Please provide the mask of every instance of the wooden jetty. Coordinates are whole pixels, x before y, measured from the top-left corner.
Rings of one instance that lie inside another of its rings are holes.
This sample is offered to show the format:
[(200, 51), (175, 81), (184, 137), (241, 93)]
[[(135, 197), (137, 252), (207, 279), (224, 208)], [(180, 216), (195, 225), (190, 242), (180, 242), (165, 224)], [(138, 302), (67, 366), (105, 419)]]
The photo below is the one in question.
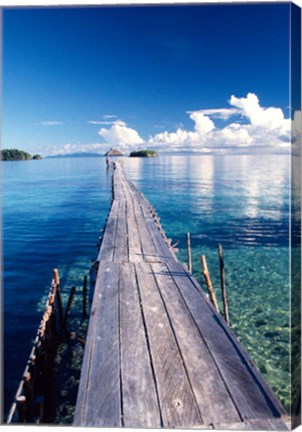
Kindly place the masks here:
[(113, 176), (113, 200), (98, 257), (99, 265), (93, 300), (74, 420), (74, 426), (179, 428), (256, 430), (288, 430), (288, 418), (286, 412), (224, 320), (215, 310), (194, 278), (176, 258), (170, 245), (150, 204), (127, 178), (122, 167), (117, 162)]

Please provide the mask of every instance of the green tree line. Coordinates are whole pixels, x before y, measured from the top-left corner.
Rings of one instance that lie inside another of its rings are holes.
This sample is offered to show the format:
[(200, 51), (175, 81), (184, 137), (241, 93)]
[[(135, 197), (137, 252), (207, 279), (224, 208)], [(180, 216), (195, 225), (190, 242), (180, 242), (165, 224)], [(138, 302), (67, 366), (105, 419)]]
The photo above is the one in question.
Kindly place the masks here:
[(4, 149), (2, 150), (1, 151), (1, 160), (6, 161), (10, 161), (29, 160), (38, 160), (42, 159), (41, 155), (38, 154), (32, 155), (24, 151), (16, 149)]

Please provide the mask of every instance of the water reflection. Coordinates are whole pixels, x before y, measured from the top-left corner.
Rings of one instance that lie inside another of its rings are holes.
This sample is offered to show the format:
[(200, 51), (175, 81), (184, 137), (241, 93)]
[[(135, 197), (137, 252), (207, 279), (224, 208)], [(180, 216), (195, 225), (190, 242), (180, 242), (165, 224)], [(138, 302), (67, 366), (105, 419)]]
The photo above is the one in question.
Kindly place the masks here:
[(130, 176), (146, 194), (150, 201), (154, 201), (164, 215), (171, 216), (167, 208), (173, 208), (173, 214), (189, 226), (194, 237), (200, 237), (209, 242), (223, 241), (234, 244), (288, 244), (288, 219), (290, 190), (289, 177), (290, 157), (282, 155), (263, 155), (259, 156), (249, 155), (202, 155), (182, 156), (178, 155), (168, 156), (161, 155), (156, 159), (126, 159), (126, 169)]

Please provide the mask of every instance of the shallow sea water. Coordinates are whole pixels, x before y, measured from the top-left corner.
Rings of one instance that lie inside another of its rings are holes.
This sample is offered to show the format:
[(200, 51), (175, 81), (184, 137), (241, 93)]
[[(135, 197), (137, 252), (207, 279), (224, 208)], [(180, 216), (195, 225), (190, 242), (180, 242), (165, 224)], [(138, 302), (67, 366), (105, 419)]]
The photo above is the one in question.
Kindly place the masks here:
[[(289, 217), (289, 158), (285, 156), (259, 156), (161, 155), (154, 159), (125, 158), (124, 163), (127, 174), (155, 207), (168, 236), (179, 242), (179, 261), (186, 262), (186, 233), (191, 232), (194, 275), (204, 287), (199, 261), (201, 254), (205, 254), (218, 299), (220, 299), (220, 280), (217, 250), (218, 243), (223, 244), (231, 327), (271, 386), (285, 405), (289, 404)], [(111, 180), (107, 172), (104, 158), (63, 159), (45, 159), (41, 161), (9, 162), (3, 164), (3, 302), (4, 409), (6, 414), (21, 377), (41, 316), (52, 275), (52, 269), (58, 266), (61, 276), (64, 299), (66, 303), (70, 287), (75, 284), (77, 292), (69, 324), (80, 336), (85, 334), (88, 320), (82, 320), (80, 291), (84, 274), (88, 274), (91, 263), (97, 256), (97, 242), (110, 208)], [(71, 423), (79, 377), (83, 346), (77, 340), (62, 346), (57, 361), (67, 365), (61, 376), (60, 383), (64, 382), (57, 400), (62, 402), (56, 422)]]

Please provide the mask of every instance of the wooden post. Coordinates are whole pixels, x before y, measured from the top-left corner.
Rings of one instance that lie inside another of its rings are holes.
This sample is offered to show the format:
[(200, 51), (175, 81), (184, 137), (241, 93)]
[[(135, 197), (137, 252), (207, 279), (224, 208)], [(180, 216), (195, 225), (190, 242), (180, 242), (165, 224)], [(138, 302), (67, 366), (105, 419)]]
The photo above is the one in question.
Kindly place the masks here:
[(223, 249), (221, 244), (219, 244), (218, 247), (218, 251), (220, 267), (221, 284), (222, 296), (224, 311), (224, 313), (225, 319), (228, 325), (230, 324), (229, 320), (229, 316), (227, 298), (226, 288), (225, 281), (224, 259), (223, 256)]
[(201, 262), (203, 273), (205, 280), (209, 293), (210, 299), (215, 308), (218, 313), (219, 311), (219, 309), (213, 286), (212, 283), (209, 272), (208, 271), (207, 265), (206, 258), (203, 254), (201, 257)]
[(71, 289), (67, 305), (64, 318), (63, 327), (66, 328), (67, 321), (70, 314), (71, 307), (75, 292), (76, 289), (74, 285)]
[(83, 287), (83, 317), (85, 318), (87, 315), (86, 309), (87, 299), (87, 275), (84, 276)]
[(191, 248), (190, 233), (187, 233), (187, 250), (188, 266), (188, 270), (191, 274), (192, 272), (192, 261), (191, 252)]
[(26, 403), (25, 418), (26, 422), (31, 422), (32, 413), (31, 404), (32, 406), (33, 390), (32, 379), (31, 374), (30, 372), (26, 372), (23, 376), (24, 384), (23, 386), (26, 399)]
[(16, 398), (18, 413), (18, 417), (19, 423), (24, 423), (25, 421), (25, 411), (26, 397), (23, 395), (21, 395)]
[(56, 296), (58, 308), (59, 316), (60, 327), (61, 326), (63, 325), (63, 314), (62, 301), (61, 297), (60, 284), (59, 273), (57, 269), (54, 269), (54, 280), (56, 287)]

